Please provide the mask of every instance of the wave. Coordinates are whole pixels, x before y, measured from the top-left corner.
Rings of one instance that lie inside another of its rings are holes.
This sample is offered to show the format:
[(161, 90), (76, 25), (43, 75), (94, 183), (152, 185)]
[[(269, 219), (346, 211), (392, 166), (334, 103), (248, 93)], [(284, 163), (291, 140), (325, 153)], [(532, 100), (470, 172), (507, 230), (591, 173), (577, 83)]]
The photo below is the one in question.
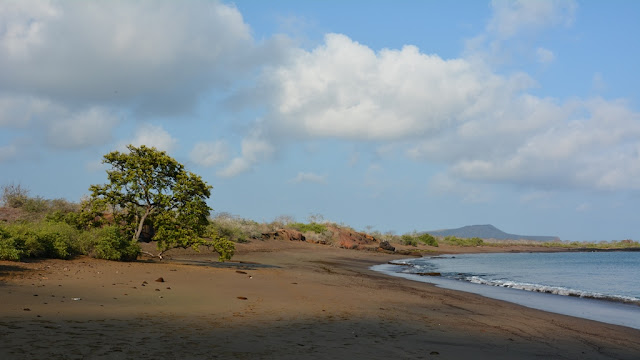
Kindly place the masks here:
[(611, 301), (640, 305), (640, 299), (635, 297), (616, 295), (610, 295), (562, 287), (544, 285), (519, 282), (504, 280), (493, 280), (485, 279), (479, 276), (469, 276), (462, 279), (472, 283), (523, 290), (528, 291), (560, 295)]
[(413, 274), (422, 276), (427, 275), (433, 276), (436, 274), (445, 278), (464, 281), (477, 284), (516, 289), (521, 290), (542, 293), (583, 298), (609, 301), (636, 305), (640, 306), (640, 298), (618, 295), (611, 295), (563, 287), (529, 283), (506, 280), (499, 280), (487, 279), (477, 275), (458, 273), (452, 274), (433, 272), (437, 267), (428, 263), (417, 264), (411, 259), (390, 261), (389, 264), (403, 267), (402, 273)]

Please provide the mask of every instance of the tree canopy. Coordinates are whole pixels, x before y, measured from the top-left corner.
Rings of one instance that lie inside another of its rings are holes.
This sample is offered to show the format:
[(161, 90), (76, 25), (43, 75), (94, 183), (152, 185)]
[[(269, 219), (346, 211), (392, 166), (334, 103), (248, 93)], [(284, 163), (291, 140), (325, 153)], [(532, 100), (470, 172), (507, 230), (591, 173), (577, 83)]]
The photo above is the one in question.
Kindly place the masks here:
[(93, 209), (111, 210), (116, 225), (121, 226), (126, 236), (130, 238), (132, 243), (138, 242), (144, 229), (151, 229), (151, 239), (157, 241), (160, 259), (165, 251), (178, 247), (192, 247), (197, 249), (199, 245), (210, 245), (216, 247), (213, 243), (204, 239), (208, 223), (208, 217), (212, 209), (207, 205), (206, 200), (210, 197), (212, 188), (197, 175), (185, 170), (184, 166), (165, 153), (152, 147), (128, 145), (129, 153), (116, 151), (105, 155), (103, 162), (112, 167), (107, 171), (109, 183), (102, 185), (91, 185), (90, 190)]

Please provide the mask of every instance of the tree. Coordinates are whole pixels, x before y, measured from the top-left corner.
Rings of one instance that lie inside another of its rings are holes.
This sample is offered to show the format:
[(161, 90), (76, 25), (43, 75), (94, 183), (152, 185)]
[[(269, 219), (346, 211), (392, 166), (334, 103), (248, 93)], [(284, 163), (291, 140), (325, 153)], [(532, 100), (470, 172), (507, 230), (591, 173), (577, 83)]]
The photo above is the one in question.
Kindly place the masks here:
[(211, 209), (205, 202), (210, 196), (212, 187), (207, 184), (199, 176), (185, 170), (184, 166), (165, 153), (152, 147), (128, 145), (128, 153), (114, 151), (104, 156), (103, 163), (111, 165), (111, 169), (107, 171), (109, 183), (102, 185), (94, 185), (90, 186), (92, 208), (110, 208), (114, 221), (131, 240), (132, 244), (137, 244), (144, 229), (152, 229), (151, 239), (157, 241), (159, 255), (147, 254), (162, 258), (163, 253), (170, 249), (178, 247), (184, 248), (191, 247), (197, 250), (199, 245), (216, 246), (215, 242), (202, 238), (206, 233), (208, 222), (207, 218)]

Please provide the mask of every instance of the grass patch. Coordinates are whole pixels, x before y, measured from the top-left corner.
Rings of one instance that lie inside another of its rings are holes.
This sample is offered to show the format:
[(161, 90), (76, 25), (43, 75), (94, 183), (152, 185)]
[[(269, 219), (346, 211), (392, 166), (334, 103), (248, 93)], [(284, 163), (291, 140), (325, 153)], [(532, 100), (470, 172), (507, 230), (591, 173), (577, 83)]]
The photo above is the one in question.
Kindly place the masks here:
[(303, 233), (310, 232), (316, 233), (317, 234), (321, 234), (327, 231), (328, 229), (327, 225), (319, 223), (313, 222), (307, 224), (303, 223), (293, 223), (288, 226)]

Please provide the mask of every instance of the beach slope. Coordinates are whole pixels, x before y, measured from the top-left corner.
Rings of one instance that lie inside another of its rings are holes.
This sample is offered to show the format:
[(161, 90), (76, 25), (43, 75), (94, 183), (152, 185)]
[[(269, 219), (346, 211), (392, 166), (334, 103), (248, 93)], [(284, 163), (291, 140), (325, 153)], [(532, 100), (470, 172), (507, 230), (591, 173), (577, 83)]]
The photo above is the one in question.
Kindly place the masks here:
[(315, 359), (330, 358), (375, 359), (393, 358), (398, 359), (530, 359), (551, 358), (574, 359), (640, 359), (640, 331), (628, 328), (543, 312), (503, 302), (385, 275), (369, 270), (370, 266), (397, 259), (401, 256), (367, 251), (346, 250), (313, 244), (278, 241), (259, 241), (246, 245), (240, 244), (233, 263), (219, 264), (211, 254), (178, 253), (165, 262), (120, 263), (83, 258), (68, 261), (46, 260), (23, 263), (0, 262), (0, 359), (68, 359), (182, 358), (201, 359)]

